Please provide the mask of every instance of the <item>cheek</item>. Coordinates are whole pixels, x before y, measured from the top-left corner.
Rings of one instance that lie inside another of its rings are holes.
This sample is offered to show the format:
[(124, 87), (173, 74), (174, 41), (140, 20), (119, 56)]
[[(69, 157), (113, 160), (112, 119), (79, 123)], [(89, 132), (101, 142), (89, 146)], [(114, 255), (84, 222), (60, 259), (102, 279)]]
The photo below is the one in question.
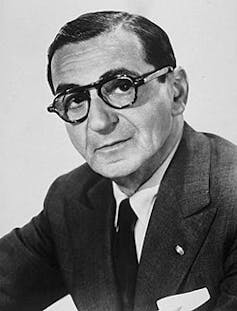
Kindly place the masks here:
[(167, 136), (169, 132), (172, 121), (171, 106), (171, 100), (168, 88), (164, 84), (160, 84), (158, 88), (150, 84), (144, 92), (140, 87), (139, 98), (137, 105), (137, 112), (140, 117), (140, 123), (138, 127), (140, 134), (140, 138), (143, 139), (145, 144), (150, 144), (151, 149), (153, 145), (162, 144), (164, 140)]
[(80, 154), (85, 158), (86, 158), (86, 136), (84, 132), (83, 127), (79, 127), (82, 125), (77, 125), (73, 126), (69, 124), (66, 124), (66, 129), (70, 139), (73, 145)]
[(142, 121), (138, 130), (139, 132), (138, 137), (139, 141), (139, 145), (148, 152), (151, 153), (155, 152), (161, 147), (168, 136), (170, 132), (170, 128), (171, 126), (172, 120), (170, 112), (165, 103), (161, 103), (155, 102), (157, 103), (152, 103), (152, 109), (149, 110), (149, 114), (145, 112), (143, 113), (143, 117)]

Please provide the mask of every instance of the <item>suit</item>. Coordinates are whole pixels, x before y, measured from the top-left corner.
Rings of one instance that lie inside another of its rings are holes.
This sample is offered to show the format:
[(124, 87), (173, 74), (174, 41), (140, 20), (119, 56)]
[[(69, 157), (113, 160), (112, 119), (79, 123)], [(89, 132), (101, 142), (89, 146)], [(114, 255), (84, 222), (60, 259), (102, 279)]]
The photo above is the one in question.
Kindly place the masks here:
[[(155, 300), (165, 296), (185, 292), (204, 287), (208, 288), (211, 297), (210, 301), (197, 310), (204, 311), (213, 310), (218, 311), (229, 310), (237, 310), (237, 147), (215, 135), (196, 132), (185, 123), (182, 140), (162, 180), (146, 234), (137, 279), (134, 311), (151, 311), (156, 310)], [(58, 178), (50, 188), (46, 198), (43, 211), (22, 228), (14, 230), (0, 240), (0, 311), (25, 310), (41, 310), (66, 294), (70, 294), (79, 310), (102, 311), (119, 311), (119, 301), (114, 274), (111, 253), (115, 202), (112, 192), (111, 181), (97, 174), (85, 164), (71, 172)], [(176, 252), (177, 246), (181, 247), (185, 253)]]

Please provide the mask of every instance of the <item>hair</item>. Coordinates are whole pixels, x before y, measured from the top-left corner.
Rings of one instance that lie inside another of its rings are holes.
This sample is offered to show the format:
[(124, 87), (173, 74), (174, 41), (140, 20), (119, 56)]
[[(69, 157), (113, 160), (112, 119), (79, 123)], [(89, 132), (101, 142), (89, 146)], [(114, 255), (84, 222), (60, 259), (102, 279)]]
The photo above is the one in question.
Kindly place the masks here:
[(101, 11), (99, 12), (86, 13), (67, 23), (61, 28), (48, 49), (48, 54), (47, 77), (51, 89), (54, 93), (54, 89), (52, 81), (51, 68), (51, 64), (53, 56), (56, 50), (60, 49), (61, 47), (70, 43), (75, 43), (88, 40), (107, 32), (108, 33), (120, 27), (137, 35), (141, 43), (144, 50), (145, 60), (148, 63), (152, 64), (155, 68), (159, 69), (166, 66), (176, 67), (176, 59), (168, 36), (163, 29), (149, 20), (139, 15), (130, 14), (126, 12), (106, 11)]

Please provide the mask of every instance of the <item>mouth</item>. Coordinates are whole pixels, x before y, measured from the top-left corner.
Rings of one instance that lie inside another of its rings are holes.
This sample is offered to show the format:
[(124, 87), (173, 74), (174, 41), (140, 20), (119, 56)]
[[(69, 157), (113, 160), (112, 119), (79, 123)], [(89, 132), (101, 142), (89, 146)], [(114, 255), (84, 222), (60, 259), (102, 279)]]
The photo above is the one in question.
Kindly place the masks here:
[(101, 146), (96, 148), (95, 151), (105, 151), (115, 149), (120, 147), (129, 140), (131, 139), (129, 138), (121, 140), (120, 140), (105, 144)]

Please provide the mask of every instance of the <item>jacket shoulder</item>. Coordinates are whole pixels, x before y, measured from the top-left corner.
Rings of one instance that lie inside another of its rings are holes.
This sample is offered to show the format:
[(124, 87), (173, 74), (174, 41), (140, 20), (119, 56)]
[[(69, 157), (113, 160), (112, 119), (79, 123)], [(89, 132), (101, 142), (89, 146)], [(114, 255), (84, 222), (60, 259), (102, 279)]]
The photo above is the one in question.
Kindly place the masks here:
[(203, 133), (209, 140), (211, 145), (211, 149), (217, 157), (221, 162), (230, 163), (232, 162), (236, 164), (237, 162), (237, 145), (234, 144), (226, 139), (214, 134), (210, 133)]
[(45, 201), (46, 205), (51, 200), (59, 199), (70, 200), (83, 198), (83, 197), (89, 190), (91, 188), (104, 177), (96, 173), (91, 169), (87, 163), (84, 164), (77, 168), (65, 174), (60, 176), (53, 182), (48, 191)]
[(209, 140), (211, 149), (210, 162), (210, 192), (212, 199), (219, 205), (223, 207), (235, 208), (237, 213), (237, 146), (227, 140), (223, 138), (213, 134), (206, 133), (204, 134)]
[(237, 180), (237, 146), (225, 139), (219, 136), (208, 133), (203, 134), (209, 139), (211, 150), (211, 170), (217, 177), (222, 178), (225, 182), (229, 181), (231, 183)]

